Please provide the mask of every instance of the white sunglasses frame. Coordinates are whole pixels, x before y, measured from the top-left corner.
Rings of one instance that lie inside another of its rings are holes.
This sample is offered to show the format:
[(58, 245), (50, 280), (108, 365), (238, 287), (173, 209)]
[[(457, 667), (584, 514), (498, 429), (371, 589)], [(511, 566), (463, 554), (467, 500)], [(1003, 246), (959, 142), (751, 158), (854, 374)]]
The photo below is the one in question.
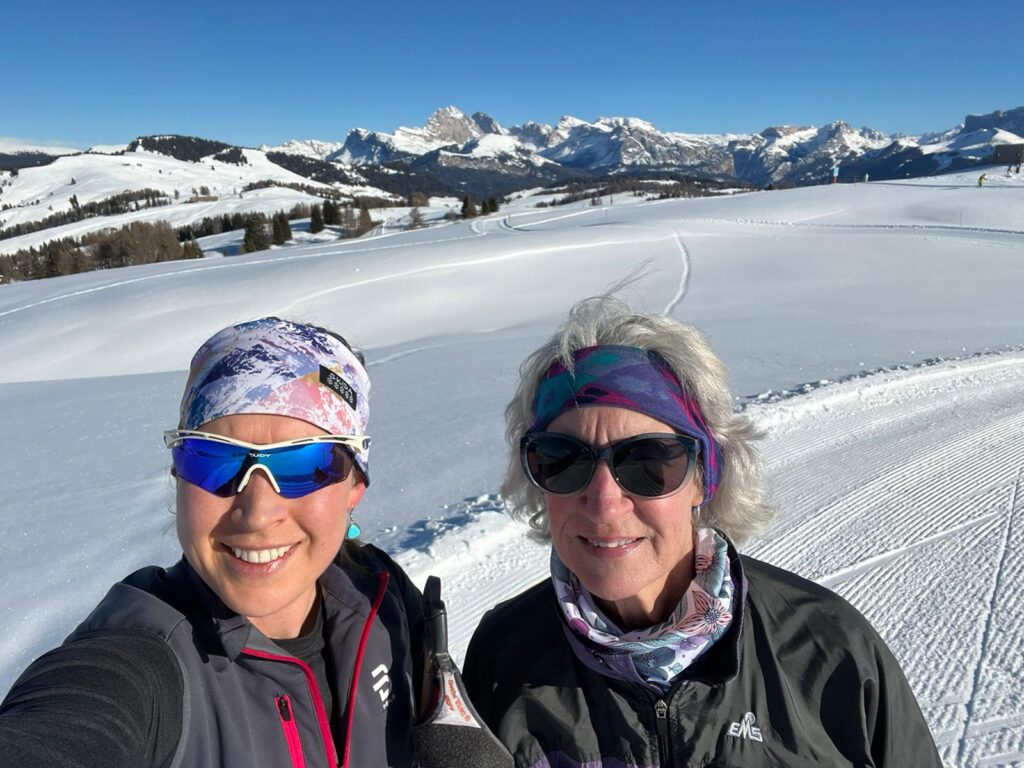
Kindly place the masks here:
[[(199, 438), (244, 448), (250, 451), (256, 451), (321, 443), (331, 443), (338, 444), (364, 455), (369, 450), (371, 439), (369, 435), (356, 434), (350, 435), (321, 435), (267, 444), (254, 444), (215, 434), (196, 430), (173, 429), (163, 431), (165, 446), (169, 450), (188, 438)], [(281, 495), (281, 489), (269, 467), (257, 462), (250, 466), (236, 487), (236, 493), (240, 493), (246, 486), (255, 470), (260, 469), (269, 479), (277, 493)]]
[(370, 447), (371, 439), (369, 435), (358, 434), (344, 435), (320, 435), (267, 444), (254, 444), (221, 435), (195, 430), (172, 429), (164, 431), (163, 435), (166, 448), (172, 448), (183, 440), (190, 437), (201, 438), (258, 451), (262, 450), (305, 445), (322, 442), (338, 443), (352, 449), (361, 454), (365, 454)]

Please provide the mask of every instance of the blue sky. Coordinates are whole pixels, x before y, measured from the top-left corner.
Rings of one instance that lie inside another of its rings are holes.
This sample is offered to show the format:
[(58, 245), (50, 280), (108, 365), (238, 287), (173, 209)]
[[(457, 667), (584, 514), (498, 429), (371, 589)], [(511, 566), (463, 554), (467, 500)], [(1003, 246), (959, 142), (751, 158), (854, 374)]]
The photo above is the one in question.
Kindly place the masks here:
[(185, 133), (251, 146), (302, 137), (341, 141), (353, 126), (389, 131), (400, 125), (421, 125), (434, 109), (453, 103), (465, 112), (484, 111), (507, 125), (533, 120), (552, 123), (565, 113), (589, 120), (603, 115), (640, 116), (662, 129), (689, 132), (751, 132), (782, 123), (821, 125), (837, 118), (889, 132), (917, 133), (955, 126), (967, 114), (1024, 106), (1024, 1), (996, 0), (978, 11), (944, 0), (923, 3), (827, 0), (630, 3), (589, 0), (352, 3), (208, 2), (141, 3), (50, 0), (6, 4), (0, 41), (0, 136), (73, 144), (116, 143), (151, 133)]

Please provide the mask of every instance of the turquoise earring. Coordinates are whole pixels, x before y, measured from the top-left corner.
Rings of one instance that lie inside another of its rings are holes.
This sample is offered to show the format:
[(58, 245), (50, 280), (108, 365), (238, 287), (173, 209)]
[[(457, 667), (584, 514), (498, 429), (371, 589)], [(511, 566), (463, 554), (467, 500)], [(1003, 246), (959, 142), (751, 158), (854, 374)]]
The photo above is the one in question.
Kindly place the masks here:
[(352, 510), (349, 510), (350, 516), (349, 525), (346, 532), (346, 539), (357, 539), (361, 534), (361, 528), (352, 515)]

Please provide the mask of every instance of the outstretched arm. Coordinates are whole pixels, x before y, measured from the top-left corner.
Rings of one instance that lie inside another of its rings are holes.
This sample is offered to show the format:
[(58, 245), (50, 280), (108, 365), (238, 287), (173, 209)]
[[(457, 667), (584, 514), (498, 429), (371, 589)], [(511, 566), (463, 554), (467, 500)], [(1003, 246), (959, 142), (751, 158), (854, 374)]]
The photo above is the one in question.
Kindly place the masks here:
[(137, 633), (103, 633), (91, 635), (54, 649), (36, 660), (19, 678), (0, 707), (0, 754), (5, 764), (28, 768), (60, 766), (64, 768), (134, 768), (166, 765), (173, 756), (182, 730), (183, 684), (178, 664), (169, 648), (157, 638)]

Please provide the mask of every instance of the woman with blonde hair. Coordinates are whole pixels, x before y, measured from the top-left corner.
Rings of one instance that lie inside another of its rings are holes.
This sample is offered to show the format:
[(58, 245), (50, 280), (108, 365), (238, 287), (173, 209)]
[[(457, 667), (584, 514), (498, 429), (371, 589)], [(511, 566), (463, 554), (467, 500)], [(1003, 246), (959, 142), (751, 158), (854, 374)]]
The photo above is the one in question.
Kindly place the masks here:
[(760, 460), (752, 442), (760, 435), (746, 417), (733, 411), (724, 367), (698, 331), (667, 316), (637, 313), (618, 300), (603, 296), (576, 304), (563, 328), (523, 362), (517, 391), (506, 411), (510, 459), (503, 492), (512, 515), (529, 522), (535, 536), (551, 541), (551, 577), (486, 614), (471, 640), (464, 667), (465, 683), (480, 713), (523, 768), (786, 765), (941, 766), (927, 726), (897, 662), (867, 621), (840, 597), (791, 573), (739, 554), (737, 546), (768, 524), (773, 514), (763, 498)]

